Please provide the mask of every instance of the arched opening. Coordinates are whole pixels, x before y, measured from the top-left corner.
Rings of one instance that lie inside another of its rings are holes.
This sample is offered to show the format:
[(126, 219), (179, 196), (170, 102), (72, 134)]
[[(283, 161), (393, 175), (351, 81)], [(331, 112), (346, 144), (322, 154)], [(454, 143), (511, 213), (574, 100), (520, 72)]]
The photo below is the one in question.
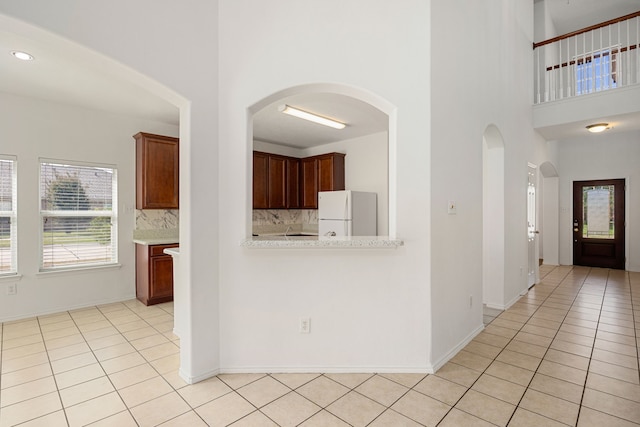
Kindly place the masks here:
[[(395, 107), (385, 100), (367, 91), (349, 86), (323, 83), (297, 86), (279, 91), (257, 102), (248, 108), (248, 155), (256, 151), (297, 158), (302, 158), (333, 152), (345, 153), (345, 188), (349, 190), (373, 192), (378, 195), (378, 235), (396, 237), (395, 199), (396, 195), (396, 168), (395, 164), (396, 142), (396, 130)], [(248, 235), (274, 217), (281, 221), (285, 218), (301, 217), (312, 224), (318, 220), (313, 209), (280, 209), (275, 213), (264, 209), (256, 210), (249, 201), (249, 213), (247, 220)], [(285, 115), (280, 110), (284, 104), (347, 123), (345, 130), (336, 130)], [(252, 180), (248, 179), (247, 195), (253, 194)]]
[(505, 210), (504, 193), (504, 139), (496, 126), (489, 125), (483, 135), (483, 302), (488, 308), (504, 309), (505, 251), (505, 233), (504, 229), (505, 219), (504, 214)]

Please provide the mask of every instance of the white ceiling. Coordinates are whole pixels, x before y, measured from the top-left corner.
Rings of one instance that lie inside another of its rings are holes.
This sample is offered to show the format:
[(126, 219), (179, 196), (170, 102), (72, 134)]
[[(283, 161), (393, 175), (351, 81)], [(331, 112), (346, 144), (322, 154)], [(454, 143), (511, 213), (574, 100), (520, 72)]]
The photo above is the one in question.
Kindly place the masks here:
[[(0, 80), (0, 92), (36, 98), (179, 125), (179, 111), (175, 106), (122, 77), (106, 71), (101, 62), (78, 54), (83, 49), (70, 43), (64, 45), (57, 39), (53, 42), (45, 37), (33, 37), (29, 31), (14, 31), (6, 26), (0, 32), (0, 69), (2, 73)], [(348, 97), (332, 94), (295, 95), (268, 106), (254, 116), (254, 138), (295, 147), (305, 147), (358, 137), (388, 129), (388, 116), (369, 105)], [(639, 10), (640, 0), (546, 0), (553, 20), (558, 31), (562, 34)], [(306, 122), (277, 112), (277, 108), (282, 102), (322, 115), (335, 118), (348, 124), (345, 130), (337, 130)], [(573, 124), (547, 131), (547, 138), (553, 139), (585, 129), (581, 124)], [(35, 56), (35, 61), (26, 62), (17, 60), (9, 53), (13, 50), (24, 50)], [(640, 123), (635, 116), (633, 121)]]
[[(2, 73), (0, 80), (0, 92), (40, 99), (125, 115), (179, 125), (179, 111), (177, 107), (151, 93), (137, 84), (118, 75), (99, 58), (94, 54), (88, 54), (87, 50), (57, 37), (44, 35), (42, 31), (33, 31), (28, 26), (11, 22), (14, 31), (0, 30), (0, 69)], [(31, 61), (18, 60), (10, 53), (15, 50), (29, 52), (35, 59)]]
[[(331, 93), (315, 93), (311, 94), (300, 94), (284, 98), (267, 106), (254, 115), (253, 124), (254, 139), (297, 148), (306, 148), (349, 139), (384, 131), (388, 129), (388, 116), (371, 105), (348, 96)], [(346, 127), (340, 130), (331, 128), (284, 114), (277, 110), (283, 103), (296, 108), (345, 123)]]
[[(640, 10), (640, 0), (545, 0), (552, 20), (558, 35), (564, 35), (590, 26), (626, 15)], [(535, 0), (538, 2), (543, 0)]]

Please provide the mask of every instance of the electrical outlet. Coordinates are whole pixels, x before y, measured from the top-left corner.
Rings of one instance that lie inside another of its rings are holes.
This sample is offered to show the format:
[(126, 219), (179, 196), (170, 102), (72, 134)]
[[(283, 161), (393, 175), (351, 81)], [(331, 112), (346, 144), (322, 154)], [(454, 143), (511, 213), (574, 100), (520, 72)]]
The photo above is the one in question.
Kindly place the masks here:
[(300, 333), (309, 334), (310, 332), (310, 318), (301, 318), (299, 328), (300, 326)]
[(469, 307), (472, 308), (473, 304), (473, 297), (471, 294), (469, 297)]
[(8, 295), (16, 295), (17, 293), (17, 284), (13, 283), (15, 284), (10, 284), (7, 286), (6, 293)]

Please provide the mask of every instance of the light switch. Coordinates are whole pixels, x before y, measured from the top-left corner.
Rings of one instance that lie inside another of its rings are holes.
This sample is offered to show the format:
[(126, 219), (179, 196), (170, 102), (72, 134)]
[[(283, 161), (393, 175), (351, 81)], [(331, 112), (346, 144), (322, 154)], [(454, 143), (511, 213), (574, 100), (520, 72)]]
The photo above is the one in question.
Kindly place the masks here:
[(448, 205), (447, 210), (448, 214), (452, 214), (452, 215), (457, 213), (457, 206), (455, 201), (448, 201)]

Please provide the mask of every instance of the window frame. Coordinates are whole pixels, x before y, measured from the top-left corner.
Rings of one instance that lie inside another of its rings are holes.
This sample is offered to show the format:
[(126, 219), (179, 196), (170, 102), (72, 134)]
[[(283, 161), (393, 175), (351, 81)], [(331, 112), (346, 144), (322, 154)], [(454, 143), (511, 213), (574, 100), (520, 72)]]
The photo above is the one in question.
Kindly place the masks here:
[(6, 161), (11, 162), (12, 166), (11, 171), (12, 210), (0, 210), (0, 217), (8, 217), (10, 222), (9, 231), (10, 229), (11, 261), (10, 267), (8, 271), (0, 271), (0, 278), (18, 275), (18, 238), (17, 234), (18, 228), (18, 192), (17, 190), (18, 186), (17, 177), (18, 167), (17, 156), (7, 155), (0, 155), (0, 161)]
[[(38, 195), (39, 217), (39, 272), (44, 273), (116, 266), (118, 265), (119, 252), (118, 237), (118, 170), (116, 165), (79, 161), (75, 161), (45, 158), (39, 158), (39, 164)], [(83, 262), (53, 266), (45, 266), (45, 241), (46, 237), (45, 226), (45, 218), (93, 218), (95, 217), (104, 217), (111, 218), (111, 230), (110, 234), (111, 250), (111, 260), (96, 262)], [(45, 164), (71, 168), (106, 169), (112, 171), (111, 196), (111, 209), (91, 210), (59, 210), (44, 209), (43, 202), (46, 197), (42, 183), (43, 177), (43, 168)]]
[(578, 96), (615, 88), (617, 87), (617, 63), (618, 59), (617, 54), (620, 48), (618, 44), (593, 51), (573, 58), (575, 62), (574, 78), (575, 80), (575, 94)]

